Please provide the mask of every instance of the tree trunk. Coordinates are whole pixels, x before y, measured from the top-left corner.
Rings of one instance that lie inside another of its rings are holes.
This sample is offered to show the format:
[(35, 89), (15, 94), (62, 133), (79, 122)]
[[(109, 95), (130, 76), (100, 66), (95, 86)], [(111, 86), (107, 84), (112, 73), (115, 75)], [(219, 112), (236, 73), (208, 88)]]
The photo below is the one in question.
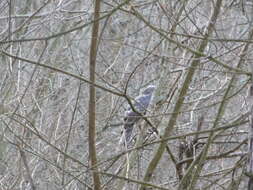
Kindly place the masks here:
[[(89, 98), (89, 154), (91, 163), (91, 167), (93, 178), (93, 182), (94, 190), (100, 190), (101, 188), (101, 184), (97, 166), (96, 167), (97, 162), (96, 149), (95, 145), (96, 139), (95, 137), (96, 133), (96, 122), (95, 124), (96, 116), (96, 92), (95, 87), (94, 85), (90, 85), (89, 92), (90, 97)], [(97, 46), (98, 36), (99, 24), (98, 17), (99, 19), (100, 4), (100, 0), (96, 0), (95, 2), (94, 15), (94, 19), (95, 21), (92, 28), (91, 48), (90, 49), (90, 81), (95, 84), (95, 76), (96, 64)]]

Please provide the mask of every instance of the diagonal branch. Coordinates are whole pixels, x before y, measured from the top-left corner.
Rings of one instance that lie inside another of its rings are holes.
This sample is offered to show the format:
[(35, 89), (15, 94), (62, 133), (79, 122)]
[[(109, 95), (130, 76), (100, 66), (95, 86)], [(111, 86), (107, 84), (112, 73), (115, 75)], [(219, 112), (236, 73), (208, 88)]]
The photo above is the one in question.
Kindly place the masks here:
[[(163, 139), (167, 138), (170, 134), (176, 123), (179, 112), (182, 106), (188, 90), (190, 84), (194, 75), (196, 69), (199, 64), (200, 60), (199, 58), (202, 56), (206, 46), (208, 42), (207, 38), (212, 34), (213, 28), (216, 22), (219, 11), (218, 4), (220, 5), (221, 4), (221, 0), (217, 0), (215, 8), (208, 25), (206, 29), (205, 38), (206, 39), (201, 42), (197, 51), (191, 53), (195, 53), (192, 57), (192, 62), (190, 66), (187, 74), (185, 78), (177, 99), (176, 102), (173, 112), (163, 135), (162, 138)], [(144, 181), (150, 181), (151, 178), (165, 150), (167, 142), (163, 140), (157, 149), (157, 150), (149, 164), (144, 177)], [(142, 185), (140, 189), (141, 190), (146, 190), (145, 186)]]

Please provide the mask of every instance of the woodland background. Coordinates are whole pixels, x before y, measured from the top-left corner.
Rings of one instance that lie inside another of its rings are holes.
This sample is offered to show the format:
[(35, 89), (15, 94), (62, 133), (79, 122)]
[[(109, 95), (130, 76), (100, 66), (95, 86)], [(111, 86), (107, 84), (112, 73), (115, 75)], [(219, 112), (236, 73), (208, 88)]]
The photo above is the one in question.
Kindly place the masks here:
[[(246, 189), (248, 184), (247, 167), (249, 122), (251, 99), (248, 94), (253, 68), (252, 58), (253, 28), (253, 2), (245, 0), (101, 0), (0, 0), (0, 7), (0, 190), (30, 189), (49, 190), (66, 189), (80, 190), (93, 189), (134, 189), (168, 189), (173, 190), (196, 189)], [(134, 129), (134, 138), (129, 149), (119, 144), (122, 128), (124, 113), (129, 102), (133, 102), (142, 89), (152, 84), (157, 87), (144, 121), (138, 122)], [(151, 127), (156, 127), (160, 134), (150, 134)]]

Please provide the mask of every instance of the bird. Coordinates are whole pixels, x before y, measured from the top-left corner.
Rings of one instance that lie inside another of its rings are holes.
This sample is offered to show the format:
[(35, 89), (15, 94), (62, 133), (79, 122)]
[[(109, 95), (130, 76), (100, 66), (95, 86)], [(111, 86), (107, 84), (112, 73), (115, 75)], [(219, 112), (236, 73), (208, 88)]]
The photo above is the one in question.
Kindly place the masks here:
[(155, 87), (154, 85), (150, 85), (144, 89), (139, 96), (138, 96), (134, 99), (134, 103), (132, 105), (134, 109), (134, 111), (129, 104), (128, 109), (125, 111), (123, 129), (123, 133), (120, 141), (122, 144), (122, 142), (128, 146), (130, 141), (131, 141), (131, 138), (134, 125), (145, 115), (147, 109), (151, 101)]

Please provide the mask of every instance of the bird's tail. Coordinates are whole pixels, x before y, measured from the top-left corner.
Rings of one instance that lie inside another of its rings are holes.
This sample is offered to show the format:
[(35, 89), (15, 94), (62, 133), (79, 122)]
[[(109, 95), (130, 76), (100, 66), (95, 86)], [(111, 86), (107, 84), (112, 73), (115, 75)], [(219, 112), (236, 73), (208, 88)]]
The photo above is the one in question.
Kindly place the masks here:
[(135, 124), (126, 124), (125, 123), (124, 128), (120, 141), (120, 144), (124, 145), (128, 147), (129, 147), (129, 146), (131, 139), (133, 129), (133, 125)]

